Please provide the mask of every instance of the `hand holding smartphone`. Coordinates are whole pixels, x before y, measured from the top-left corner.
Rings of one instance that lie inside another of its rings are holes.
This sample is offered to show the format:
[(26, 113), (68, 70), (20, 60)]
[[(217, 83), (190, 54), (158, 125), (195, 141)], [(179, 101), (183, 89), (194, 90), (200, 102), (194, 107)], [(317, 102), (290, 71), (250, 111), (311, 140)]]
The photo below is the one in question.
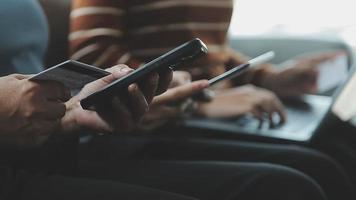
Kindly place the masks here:
[(105, 87), (103, 89), (92, 94), (86, 98), (81, 100), (81, 104), (84, 109), (90, 109), (96, 106), (104, 105), (110, 99), (117, 95), (120, 92), (125, 92), (128, 86), (141, 80), (150, 73), (157, 72), (162, 69), (167, 68), (176, 68), (191, 61), (196, 58), (207, 53), (208, 50), (205, 44), (199, 39), (194, 39), (178, 47), (159, 57), (148, 63), (131, 73), (111, 83)]
[[(230, 79), (235, 77), (241, 74), (251, 67), (255, 67), (268, 61), (274, 58), (275, 54), (272, 50), (254, 58), (243, 64), (236, 66), (222, 74), (210, 79), (209, 82), (210, 86), (214, 85), (224, 80)], [(207, 99), (211, 99), (212, 95), (212, 91), (206, 89), (192, 97), (196, 100), (202, 101), (206, 101)]]

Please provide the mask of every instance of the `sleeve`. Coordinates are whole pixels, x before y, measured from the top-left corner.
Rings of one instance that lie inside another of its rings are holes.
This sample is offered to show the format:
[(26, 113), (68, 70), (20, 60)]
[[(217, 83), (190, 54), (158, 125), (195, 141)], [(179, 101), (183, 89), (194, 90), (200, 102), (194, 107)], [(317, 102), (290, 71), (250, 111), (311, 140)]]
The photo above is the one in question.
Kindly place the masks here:
[[(232, 79), (232, 83), (236, 86), (250, 83), (255, 85), (258, 86), (262, 86), (262, 81), (266, 75), (267, 77), (269, 73), (273, 73), (275, 70), (272, 64), (265, 63), (267, 64), (262, 64), (255, 68), (251, 68), (238, 77)], [(226, 66), (227, 70), (231, 69), (231, 68), (246, 62), (250, 59), (246, 56), (240, 53), (239, 53), (232, 49), (228, 49), (229, 59), (225, 66)]]
[(72, 4), (72, 10), (70, 15), (70, 19), (69, 50), (70, 58), (76, 60), (104, 68), (110, 67), (119, 63), (129, 64), (128, 65), (134, 68), (139, 66), (141, 62), (131, 56), (127, 46), (127, 29), (125, 26), (127, 7), (127, 0), (74, 0)]

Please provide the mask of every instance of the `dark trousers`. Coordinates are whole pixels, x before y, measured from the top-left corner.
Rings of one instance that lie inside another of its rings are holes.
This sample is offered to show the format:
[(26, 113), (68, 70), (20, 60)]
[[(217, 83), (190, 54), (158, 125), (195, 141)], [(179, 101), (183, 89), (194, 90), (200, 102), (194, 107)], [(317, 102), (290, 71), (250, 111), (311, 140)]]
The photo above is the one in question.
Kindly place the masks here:
[(87, 200), (118, 200), (122, 199), (127, 200), (145, 200), (143, 199), (152, 200), (194, 200), (194, 198), (186, 197), (182, 195), (175, 194), (145, 187), (132, 185), (115, 181), (101, 180), (96, 180), (81, 178), (56, 175), (44, 175), (27, 173), (22, 171), (11, 175), (13, 176), (7, 181), (1, 180), (3, 186), (0, 196), (2, 200), (62, 200), (66, 199)]
[(121, 199), (128, 200), (193, 200), (182, 195), (186, 195), (203, 200), (257, 200), (261, 199), (272, 200), (326, 200), (325, 196), (322, 190), (315, 181), (303, 174), (290, 168), (270, 164), (217, 162), (177, 161), (173, 162), (151, 161), (124, 161), (116, 162), (112, 160), (104, 162), (83, 161), (79, 163), (77, 174), (72, 176), (40, 174), (26, 172), (22, 170), (16, 171), (1, 169), (0, 180), (0, 198), (6, 200), (61, 200), (65, 199), (88, 200), (117, 200)]
[[(290, 167), (298, 170), (312, 177), (324, 190), (330, 200), (355, 199), (354, 188), (342, 167), (331, 158), (317, 151), (294, 145), (283, 145), (230, 141), (224, 140), (210, 139), (178, 138), (163, 138), (139, 137), (123, 137), (97, 138), (94, 143), (88, 145), (84, 151), (91, 152), (87, 158), (94, 160), (101, 160), (127, 158), (133, 159), (178, 160), (223, 161), (246, 162), (254, 163), (259, 162), (271, 163)], [(95, 152), (88, 149), (95, 149)]]
[(80, 165), (78, 175), (83, 177), (92, 178), (99, 180), (109, 180), (122, 182), (150, 187), (194, 197), (203, 200), (256, 200), (260, 199), (275, 200), (294, 200), (325, 199), (323, 192), (313, 179), (293, 169), (281, 166), (261, 163), (249, 163), (219, 162), (213, 161), (209, 162), (199, 161), (117, 161), (112, 160), (104, 162), (82, 161)]
[(330, 124), (324, 130), (323, 134), (318, 135), (312, 144), (314, 148), (319, 150), (329, 155), (339, 162), (346, 171), (348, 175), (352, 181), (355, 186), (356, 184), (356, 127), (350, 125), (337, 119), (334, 119), (334, 123)]

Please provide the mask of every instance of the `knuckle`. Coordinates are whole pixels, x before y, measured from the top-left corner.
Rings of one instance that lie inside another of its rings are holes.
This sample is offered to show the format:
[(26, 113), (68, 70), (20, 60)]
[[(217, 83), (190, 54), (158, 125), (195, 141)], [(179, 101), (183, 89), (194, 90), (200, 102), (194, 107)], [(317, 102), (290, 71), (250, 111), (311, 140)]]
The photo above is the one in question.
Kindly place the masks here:
[(26, 83), (27, 87), (27, 90), (30, 92), (34, 93), (38, 93), (42, 90), (42, 86), (38, 83), (28, 81), (28, 83)]
[(120, 77), (124, 75), (122, 74), (127, 74), (133, 71), (133, 69), (129, 67), (128, 66), (123, 64), (119, 64), (119, 65), (114, 66), (111, 68), (107, 70), (112, 73), (112, 74), (115, 78), (119, 78)]

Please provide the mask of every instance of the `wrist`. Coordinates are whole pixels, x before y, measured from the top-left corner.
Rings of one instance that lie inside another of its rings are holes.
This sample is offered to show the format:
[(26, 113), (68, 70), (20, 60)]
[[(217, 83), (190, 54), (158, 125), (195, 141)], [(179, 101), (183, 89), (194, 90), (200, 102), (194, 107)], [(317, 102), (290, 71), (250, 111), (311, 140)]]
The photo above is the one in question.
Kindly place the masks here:
[(262, 87), (270, 90), (274, 90), (276, 81), (277, 80), (278, 70), (274, 69), (274, 68), (272, 65), (266, 64), (268, 66), (263, 66), (263, 68), (256, 71), (253, 77), (251, 82), (255, 85), (259, 87)]

